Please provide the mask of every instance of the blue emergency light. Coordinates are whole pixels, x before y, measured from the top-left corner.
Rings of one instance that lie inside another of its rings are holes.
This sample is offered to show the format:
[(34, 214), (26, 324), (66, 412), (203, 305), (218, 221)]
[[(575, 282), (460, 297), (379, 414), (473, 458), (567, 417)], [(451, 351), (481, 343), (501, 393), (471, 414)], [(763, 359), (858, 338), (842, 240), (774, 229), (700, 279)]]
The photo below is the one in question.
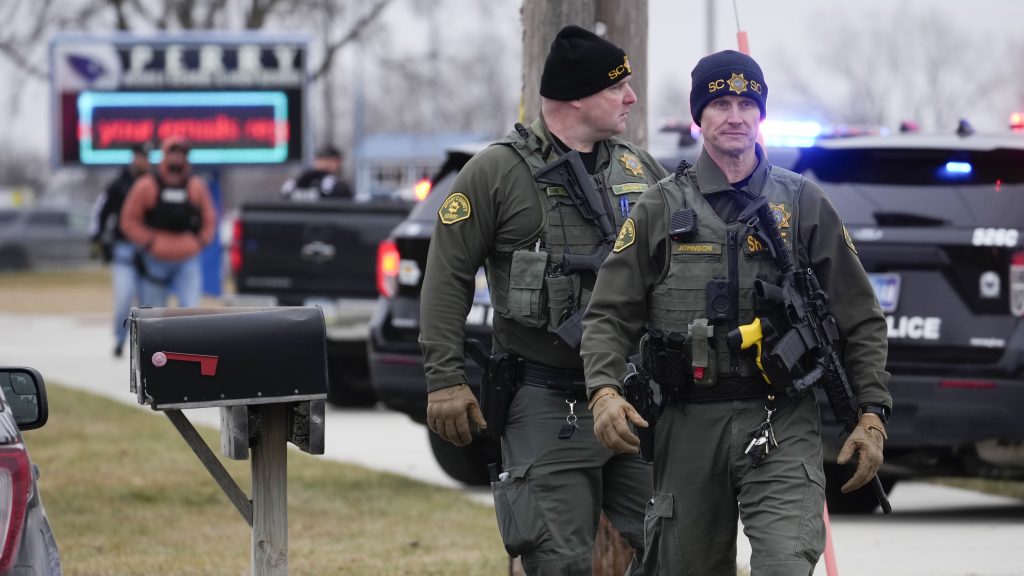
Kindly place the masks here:
[(973, 170), (971, 163), (962, 161), (948, 161), (940, 171), (940, 177), (947, 178), (964, 178), (970, 175)]
[(820, 123), (812, 121), (786, 121), (766, 120), (761, 123), (760, 128), (766, 146), (775, 147), (812, 147), (818, 138), (823, 135), (823, 128)]

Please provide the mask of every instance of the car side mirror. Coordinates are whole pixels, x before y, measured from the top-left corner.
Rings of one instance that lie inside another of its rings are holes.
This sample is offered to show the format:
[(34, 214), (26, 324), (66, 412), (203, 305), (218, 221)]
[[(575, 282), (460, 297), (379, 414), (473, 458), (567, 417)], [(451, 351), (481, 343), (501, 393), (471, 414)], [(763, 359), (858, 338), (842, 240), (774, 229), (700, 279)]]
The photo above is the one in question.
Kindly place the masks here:
[(0, 403), (0, 411), (7, 410), (11, 411), (20, 430), (24, 431), (40, 428), (48, 421), (48, 406), (43, 378), (36, 369), (24, 367), (0, 367), (0, 389), (2, 396)]

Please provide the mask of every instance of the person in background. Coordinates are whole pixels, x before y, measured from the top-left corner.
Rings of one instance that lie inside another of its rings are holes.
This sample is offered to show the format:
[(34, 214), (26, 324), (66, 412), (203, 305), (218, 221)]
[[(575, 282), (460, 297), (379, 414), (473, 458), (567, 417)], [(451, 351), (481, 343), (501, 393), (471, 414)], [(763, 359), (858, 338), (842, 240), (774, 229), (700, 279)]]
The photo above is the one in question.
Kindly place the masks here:
[(201, 273), (199, 254), (213, 239), (216, 229), (217, 215), (209, 188), (203, 178), (192, 174), (188, 158), (189, 147), (183, 138), (171, 136), (162, 143), (163, 156), (156, 171), (139, 179), (129, 193), (121, 212), (121, 225), (124, 234), (138, 249), (135, 261), (141, 278), (140, 302), (144, 306), (162, 307), (167, 305), (170, 294), (176, 295), (178, 306), (193, 307), (198, 305), (201, 293)]
[(316, 151), (313, 167), (305, 170), (296, 177), (288, 179), (281, 188), (282, 199), (297, 201), (316, 202), (321, 200), (340, 199), (350, 199), (354, 196), (348, 184), (340, 179), (343, 156), (341, 151), (333, 145), (327, 144)]
[(137, 299), (139, 292), (139, 280), (134, 263), (135, 247), (125, 236), (120, 227), (120, 214), (127, 195), (137, 180), (150, 170), (149, 155), (150, 147), (144, 144), (136, 144), (131, 147), (132, 159), (96, 200), (91, 228), (91, 238), (95, 251), (101, 255), (104, 263), (111, 263), (111, 272), (113, 297), (114, 357), (121, 357), (127, 334), (126, 320), (133, 302)]

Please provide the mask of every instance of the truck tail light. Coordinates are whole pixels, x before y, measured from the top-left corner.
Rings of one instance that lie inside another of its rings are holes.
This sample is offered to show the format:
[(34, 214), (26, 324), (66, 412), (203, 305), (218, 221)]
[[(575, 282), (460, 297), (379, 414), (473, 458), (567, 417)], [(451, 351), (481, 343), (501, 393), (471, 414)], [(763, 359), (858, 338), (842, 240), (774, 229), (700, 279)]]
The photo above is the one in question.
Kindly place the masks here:
[(0, 573), (6, 573), (12, 566), (19, 549), (25, 515), (31, 489), (31, 473), (27, 454), (21, 443), (0, 447)]
[(385, 297), (390, 297), (394, 295), (397, 287), (397, 279), (399, 271), (400, 255), (394, 240), (386, 239), (380, 243), (378, 247), (377, 268), (377, 286), (379, 294)]
[(1024, 317), (1024, 251), (1019, 251), (1012, 254), (1010, 261), (1009, 274), (1009, 294), (1010, 312), (1015, 316), (1020, 317)]
[(432, 182), (427, 178), (423, 178), (416, 183), (414, 187), (414, 196), (417, 202), (424, 200), (428, 196), (432, 186)]
[(241, 218), (234, 220), (232, 228), (232, 238), (229, 255), (230, 266), (233, 275), (237, 276), (242, 266), (243, 260), (242, 250), (243, 234), (243, 228)]

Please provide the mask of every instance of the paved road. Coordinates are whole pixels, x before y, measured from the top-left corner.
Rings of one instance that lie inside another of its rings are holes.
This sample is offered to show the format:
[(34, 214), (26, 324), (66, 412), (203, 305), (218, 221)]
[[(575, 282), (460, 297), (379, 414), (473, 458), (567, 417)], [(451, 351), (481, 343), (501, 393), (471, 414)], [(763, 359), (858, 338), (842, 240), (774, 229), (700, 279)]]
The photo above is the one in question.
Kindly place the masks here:
[[(832, 527), (840, 573), (846, 576), (866, 574), (882, 576), (1007, 576), (1024, 574), (1018, 554), (1024, 539), (1024, 502), (917, 482), (899, 483), (890, 496), (895, 513), (890, 516), (834, 517)], [(95, 316), (33, 316), (0, 314), (0, 364), (30, 365), (40, 370), (46, 380), (98, 393), (137, 407), (134, 397), (128, 390), (128, 359), (113, 359), (106, 318)], [(437, 485), (462, 489), (477, 501), (490, 501), (488, 490), (467, 490), (449, 479), (433, 461), (425, 429), (401, 414), (380, 409), (362, 410), (327, 409), (325, 457), (413, 477)], [(193, 422), (217, 426), (220, 420), (216, 409), (186, 411)], [(740, 566), (745, 566), (750, 550), (744, 537), (738, 539)], [(826, 575), (823, 561), (814, 574)]]

